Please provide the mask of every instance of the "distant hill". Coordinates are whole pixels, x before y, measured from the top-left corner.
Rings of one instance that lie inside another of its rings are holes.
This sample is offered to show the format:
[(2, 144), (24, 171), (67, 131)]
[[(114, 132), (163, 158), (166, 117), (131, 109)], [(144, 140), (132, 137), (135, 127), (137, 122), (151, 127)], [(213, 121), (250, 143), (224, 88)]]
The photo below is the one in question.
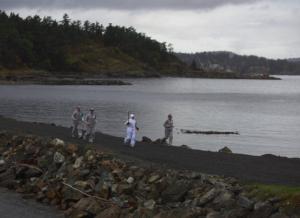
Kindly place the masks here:
[(168, 47), (165, 43), (158, 42), (142, 33), (138, 33), (133, 27), (124, 27), (110, 24), (106, 27), (98, 23), (84, 22), (70, 19), (66, 13), (60, 22), (48, 17), (30, 16), (26, 18), (22, 18), (18, 15), (13, 13), (10, 14), (0, 11), (0, 76), (13, 73), (17, 74), (29, 72), (45, 72), (50, 74), (69, 75), (82, 75), (82, 74), (113, 77), (113, 76), (120, 77), (130, 76), (135, 77), (141, 77), (165, 75), (180, 75), (188, 69), (187, 65), (181, 61), (171, 52), (172, 48)]
[(288, 62), (296, 63), (300, 63), (300, 58), (291, 58), (286, 60), (290, 61)]
[(217, 52), (204, 52), (191, 54), (181, 53), (176, 53), (177, 57), (186, 63), (190, 66), (208, 71), (211, 70), (216, 70), (225, 72), (230, 73), (239, 73), (243, 75), (267, 74), (280, 75), (300, 75), (300, 58), (296, 59), (280, 60), (276, 60), (259, 57), (253, 55), (249, 56), (239, 55), (231, 52), (223, 51)]

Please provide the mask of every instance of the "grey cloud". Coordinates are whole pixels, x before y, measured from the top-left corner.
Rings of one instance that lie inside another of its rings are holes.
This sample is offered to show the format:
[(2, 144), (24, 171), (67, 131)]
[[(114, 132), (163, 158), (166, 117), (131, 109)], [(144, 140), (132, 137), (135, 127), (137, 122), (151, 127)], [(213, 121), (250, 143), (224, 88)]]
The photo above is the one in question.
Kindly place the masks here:
[(7, 9), (30, 8), (51, 8), (55, 9), (59, 8), (68, 9), (74, 9), (78, 8), (89, 9), (100, 8), (122, 10), (134, 10), (163, 9), (178, 10), (205, 9), (211, 9), (228, 4), (247, 4), (263, 0), (0, 0), (0, 9)]

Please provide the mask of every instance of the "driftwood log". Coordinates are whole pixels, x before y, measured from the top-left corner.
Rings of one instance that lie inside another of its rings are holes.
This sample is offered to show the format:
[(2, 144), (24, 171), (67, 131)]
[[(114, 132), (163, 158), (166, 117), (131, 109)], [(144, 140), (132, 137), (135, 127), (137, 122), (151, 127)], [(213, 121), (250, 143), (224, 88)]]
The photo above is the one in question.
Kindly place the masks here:
[(235, 131), (200, 131), (194, 130), (180, 129), (181, 133), (186, 134), (204, 134), (208, 135), (219, 134), (228, 135), (230, 134), (239, 135), (239, 132)]

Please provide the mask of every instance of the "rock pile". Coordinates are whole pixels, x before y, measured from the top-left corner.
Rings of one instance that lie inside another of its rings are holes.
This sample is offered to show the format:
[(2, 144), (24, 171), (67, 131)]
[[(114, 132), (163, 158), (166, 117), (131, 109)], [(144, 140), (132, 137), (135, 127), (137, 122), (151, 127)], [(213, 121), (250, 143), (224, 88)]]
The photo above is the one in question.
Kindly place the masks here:
[(91, 146), (81, 147), (73, 144), (69, 144), (59, 139), (48, 139), (27, 135), (13, 135), (2, 131), (0, 135), (0, 185), (13, 189), (23, 194), (27, 197), (31, 197), (41, 202), (56, 205), (62, 210), (64, 210), (67, 217), (108, 217), (112, 218), (119, 217), (145, 217), (168, 218), (184, 217), (231, 218), (240, 217), (267, 218), (288, 217), (283, 214), (280, 205), (280, 199), (271, 199), (262, 202), (248, 197), (244, 188), (234, 178), (224, 178), (217, 176), (211, 176), (195, 172), (171, 170), (136, 166), (117, 159), (112, 155), (103, 152), (97, 151)]

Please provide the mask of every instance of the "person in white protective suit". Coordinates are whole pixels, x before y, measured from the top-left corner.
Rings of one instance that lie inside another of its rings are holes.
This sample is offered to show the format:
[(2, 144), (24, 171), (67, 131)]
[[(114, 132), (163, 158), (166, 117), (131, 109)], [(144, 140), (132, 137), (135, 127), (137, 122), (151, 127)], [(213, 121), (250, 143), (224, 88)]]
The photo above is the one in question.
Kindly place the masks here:
[(82, 116), (83, 116), (80, 110), (80, 108), (81, 107), (77, 106), (73, 113), (71, 118), (72, 118), (73, 125), (72, 126), (72, 137), (76, 137), (79, 136), (79, 130), (78, 128), (82, 120)]
[(124, 138), (124, 142), (126, 145), (129, 141), (132, 148), (133, 147), (135, 146), (136, 138), (136, 131), (140, 129), (137, 126), (136, 120), (135, 119), (135, 115), (133, 114), (131, 114), (129, 119), (125, 122), (126, 127), (127, 125), (126, 134), (127, 132), (125, 139)]
[(91, 108), (89, 113), (87, 115), (85, 119), (86, 129), (85, 136), (84, 134), (84, 139), (88, 139), (86, 138), (88, 137), (89, 142), (93, 143), (95, 139), (95, 131), (96, 121), (97, 123), (96, 118), (96, 113), (95, 115), (94, 110), (95, 109)]

